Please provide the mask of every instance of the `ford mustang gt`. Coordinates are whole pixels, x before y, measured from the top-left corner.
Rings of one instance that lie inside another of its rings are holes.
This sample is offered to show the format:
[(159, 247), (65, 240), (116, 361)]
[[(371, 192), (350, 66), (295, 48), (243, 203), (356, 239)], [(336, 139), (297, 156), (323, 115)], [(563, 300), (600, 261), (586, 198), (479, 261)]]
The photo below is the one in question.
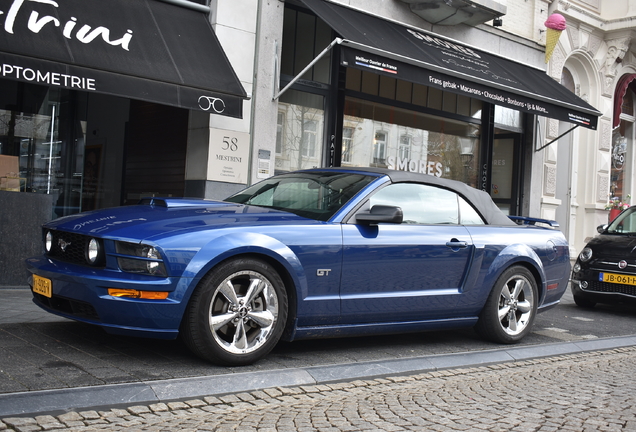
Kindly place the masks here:
[(110, 333), (170, 339), (180, 336), (195, 354), (220, 365), (246, 365), (263, 358), (281, 339), (288, 341), (311, 338), (383, 334), (467, 327), (473, 327), (486, 339), (502, 343), (515, 343), (529, 333), (537, 313), (557, 305), (567, 286), (570, 269), (568, 246), (562, 232), (526, 217), (514, 222), (499, 210), (487, 194), (459, 182), (420, 174), (369, 168), (332, 168), (300, 171), (271, 177), (221, 201), (165, 198), (143, 198), (139, 205), (111, 208), (59, 218), (44, 225), (42, 235), (44, 254), (26, 261), (35, 303), (51, 313), (100, 326)]

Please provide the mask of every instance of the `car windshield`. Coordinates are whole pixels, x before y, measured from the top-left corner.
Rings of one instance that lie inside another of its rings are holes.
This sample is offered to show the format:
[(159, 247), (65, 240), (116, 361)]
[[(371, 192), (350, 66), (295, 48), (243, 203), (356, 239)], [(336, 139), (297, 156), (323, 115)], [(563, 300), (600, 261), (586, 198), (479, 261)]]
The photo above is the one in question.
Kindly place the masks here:
[(224, 201), (277, 209), (294, 213), (300, 216), (321, 221), (327, 221), (355, 195), (377, 177), (355, 173), (323, 172), (302, 172), (296, 173), (284, 174), (270, 178), (245, 189), (238, 193), (229, 197)]
[(623, 234), (636, 235), (636, 206), (621, 213), (607, 228), (607, 232), (611, 234)]

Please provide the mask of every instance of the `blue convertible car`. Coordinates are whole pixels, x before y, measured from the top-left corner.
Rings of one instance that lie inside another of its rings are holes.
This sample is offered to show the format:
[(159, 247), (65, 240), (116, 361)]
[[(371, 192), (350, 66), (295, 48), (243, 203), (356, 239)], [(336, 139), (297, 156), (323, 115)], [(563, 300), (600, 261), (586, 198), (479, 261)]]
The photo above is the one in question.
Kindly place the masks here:
[(529, 333), (537, 312), (557, 305), (567, 286), (570, 268), (568, 245), (560, 231), (527, 222), (520, 227), (498, 209), (487, 194), (461, 183), (420, 174), (369, 168), (305, 170), (276, 176), (254, 185), (222, 201), (161, 198), (144, 199), (139, 205), (101, 210), (60, 218), (43, 226), (44, 255), (26, 260), (35, 303), (52, 313), (103, 327), (109, 333), (161, 338), (181, 337), (194, 353), (217, 364), (246, 365), (266, 355), (278, 341), (431, 330), (474, 326), (485, 339), (512, 344)]

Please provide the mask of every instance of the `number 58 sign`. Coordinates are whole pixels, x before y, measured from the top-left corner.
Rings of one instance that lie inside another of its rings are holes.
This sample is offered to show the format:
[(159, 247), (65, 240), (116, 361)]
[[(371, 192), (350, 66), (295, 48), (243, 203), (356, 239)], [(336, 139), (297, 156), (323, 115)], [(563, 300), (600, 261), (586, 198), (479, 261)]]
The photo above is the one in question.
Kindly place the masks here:
[(216, 129), (210, 129), (210, 135), (209, 150), (208, 171), (207, 180), (218, 181), (232, 183), (247, 183), (249, 166), (250, 142), (248, 133)]

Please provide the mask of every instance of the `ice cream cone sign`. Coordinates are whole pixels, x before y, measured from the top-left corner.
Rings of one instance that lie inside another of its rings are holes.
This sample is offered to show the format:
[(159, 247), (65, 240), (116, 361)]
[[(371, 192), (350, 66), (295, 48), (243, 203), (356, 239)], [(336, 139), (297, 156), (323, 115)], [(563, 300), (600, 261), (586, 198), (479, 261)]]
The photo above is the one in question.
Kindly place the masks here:
[(547, 28), (546, 40), (545, 63), (548, 63), (553, 53), (562, 31), (566, 29), (566, 20), (562, 15), (557, 13), (552, 13), (544, 23)]

